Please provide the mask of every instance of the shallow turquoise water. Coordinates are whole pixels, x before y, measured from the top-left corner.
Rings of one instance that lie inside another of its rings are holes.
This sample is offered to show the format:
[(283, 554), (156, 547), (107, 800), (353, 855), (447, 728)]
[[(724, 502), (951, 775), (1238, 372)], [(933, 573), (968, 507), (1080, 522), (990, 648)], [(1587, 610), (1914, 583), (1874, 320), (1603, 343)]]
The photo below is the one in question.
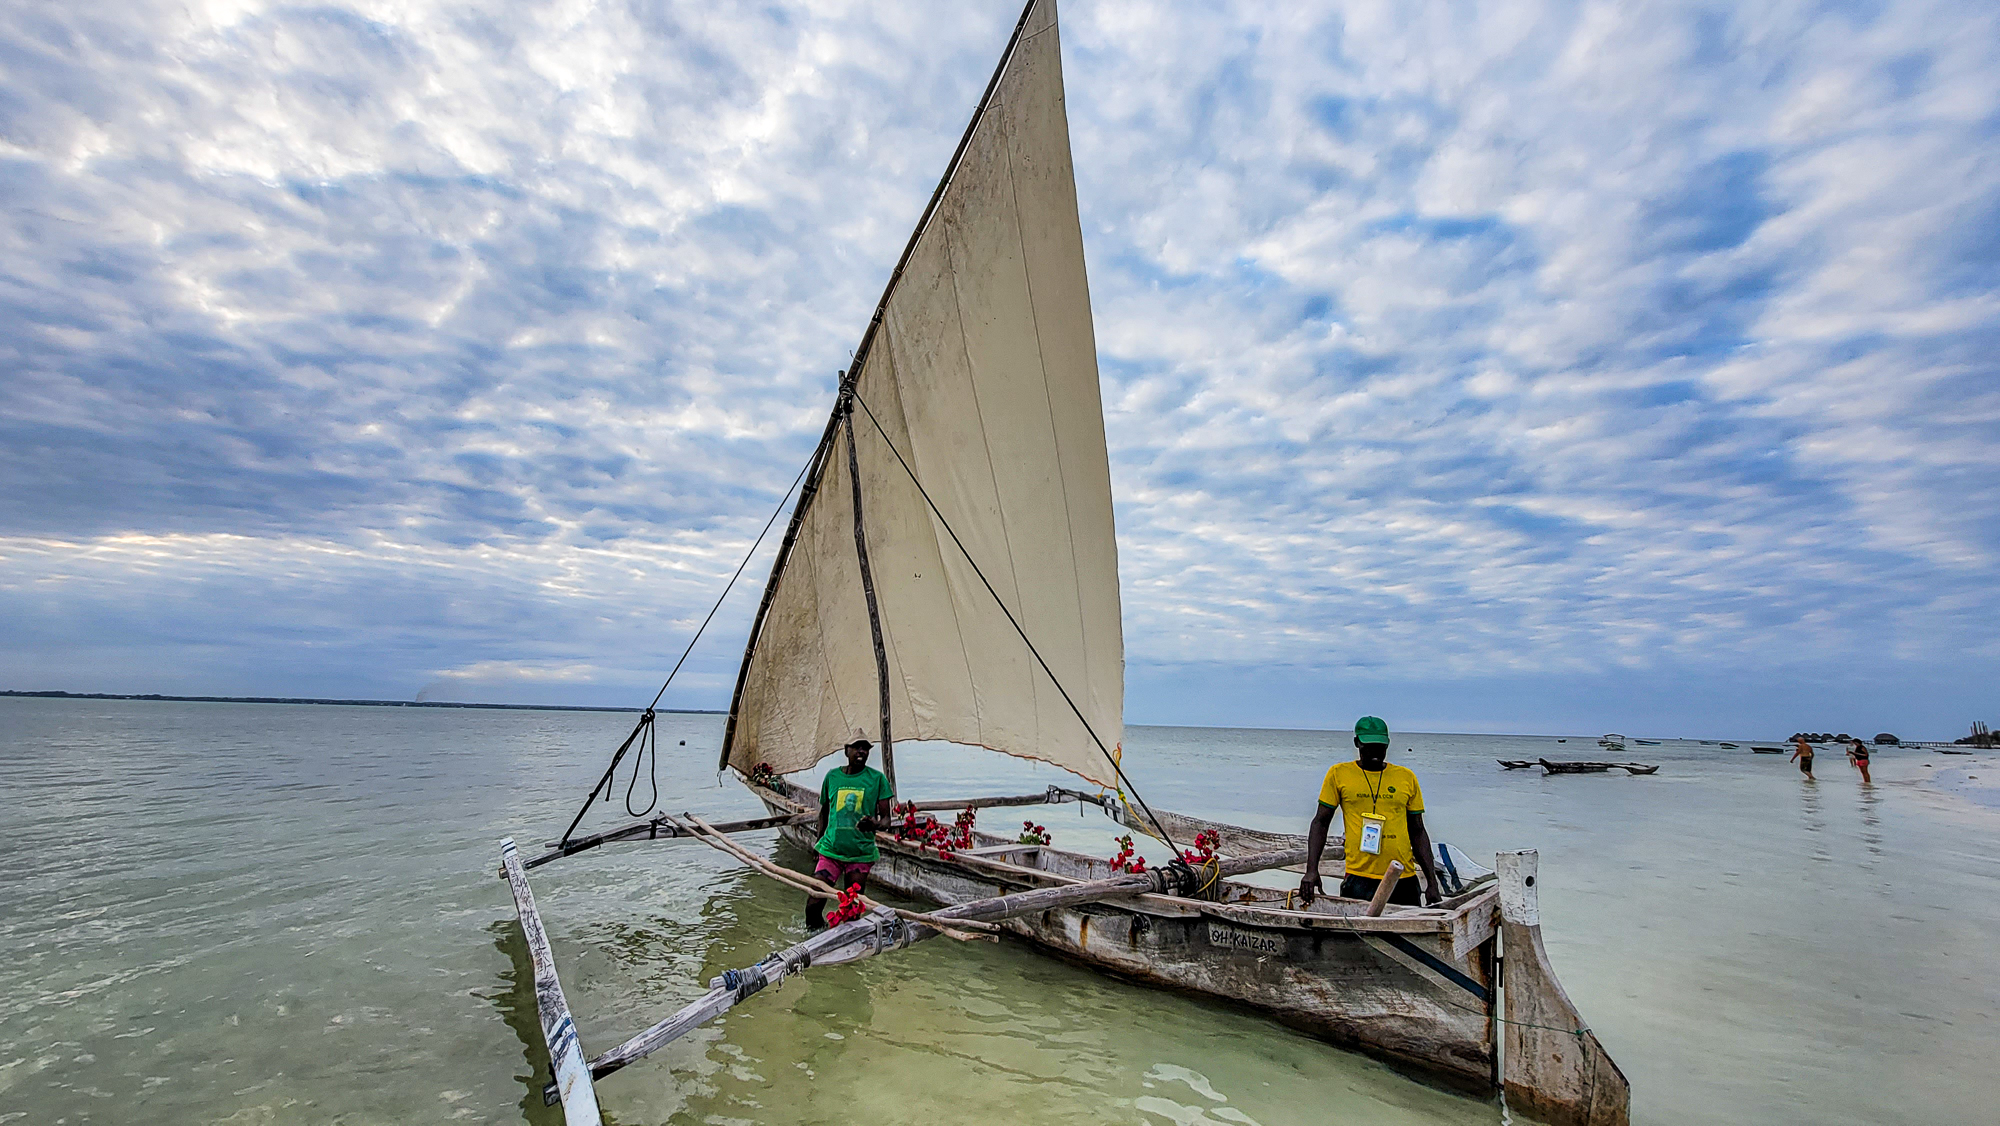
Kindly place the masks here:
[[(530, 844), (558, 832), (633, 717), (611, 714), (0, 699), (0, 782), (10, 816), (0, 960), (0, 1123), (556, 1122), (539, 1101), (541, 1057), (510, 900), (494, 874), (501, 835)], [(1630, 752), (1663, 765), (1658, 777), (1549, 777), (1495, 768), (1494, 757), (1596, 756), (1591, 737), (1398, 736), (1394, 756), (1423, 777), (1434, 833), (1472, 852), (1540, 848), (1546, 939), (1564, 984), (1633, 1082), (1635, 1122), (1990, 1122), (2000, 1093), (2000, 898), (1999, 757), (1884, 751), (1865, 790), (1838, 756), (1821, 756), (1820, 781), (1807, 785), (1781, 758), (1675, 742)], [(617, 1123), (933, 1122), (978, 1113), (997, 1120), (1162, 1123), (1485, 1123), (1503, 1120), (1499, 1104), (1447, 1094), (1229, 1007), (1133, 988), (1024, 949), (940, 943), (797, 982), (601, 1085), (606, 1110)], [(798, 937), (796, 898), (696, 844), (626, 844), (536, 870), (535, 882), (587, 1048), (601, 1050), (700, 992), (707, 978)], [(1305, 732), (1131, 728), (1126, 761), (1157, 805), (1271, 829), (1297, 829), (1341, 737)], [(713, 774), (719, 717), (663, 715), (662, 807), (725, 817), (756, 812), (743, 791)], [(905, 794), (928, 796), (1036, 790), (1066, 775), (999, 757), (906, 746), (898, 756)], [(1037, 812), (1063, 845), (1110, 853), (1111, 823), (1071, 807)]]

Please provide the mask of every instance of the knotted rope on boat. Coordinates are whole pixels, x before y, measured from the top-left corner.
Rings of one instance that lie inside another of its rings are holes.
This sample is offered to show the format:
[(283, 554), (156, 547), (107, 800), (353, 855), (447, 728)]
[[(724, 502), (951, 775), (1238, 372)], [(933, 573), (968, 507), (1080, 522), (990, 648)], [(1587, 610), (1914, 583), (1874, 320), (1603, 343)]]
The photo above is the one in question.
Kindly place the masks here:
[[(781, 987), (785, 978), (805, 971), (812, 963), (810, 952), (801, 945), (771, 954), (757, 964), (740, 970), (728, 969), (711, 982), (711, 988), (725, 988), (734, 992), (737, 1004), (765, 988), (774, 985)], [(878, 935), (881, 929), (881, 921), (878, 921)]]

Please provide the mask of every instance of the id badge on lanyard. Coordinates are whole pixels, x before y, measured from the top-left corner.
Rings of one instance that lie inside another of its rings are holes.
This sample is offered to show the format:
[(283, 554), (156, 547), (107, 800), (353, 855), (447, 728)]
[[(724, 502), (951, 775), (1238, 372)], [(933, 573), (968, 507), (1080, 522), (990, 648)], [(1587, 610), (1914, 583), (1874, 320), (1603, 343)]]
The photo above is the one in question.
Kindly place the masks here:
[(1359, 847), (1362, 853), (1373, 855), (1379, 855), (1381, 851), (1382, 835), (1385, 819), (1378, 816), (1363, 814)]

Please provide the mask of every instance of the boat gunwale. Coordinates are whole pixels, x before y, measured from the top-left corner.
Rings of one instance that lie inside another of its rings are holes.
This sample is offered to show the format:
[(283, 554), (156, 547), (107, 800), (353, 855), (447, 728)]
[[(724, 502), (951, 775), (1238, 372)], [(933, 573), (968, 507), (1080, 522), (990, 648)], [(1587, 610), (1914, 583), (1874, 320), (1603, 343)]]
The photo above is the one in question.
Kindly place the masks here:
[[(1208, 915), (1233, 923), (1293, 931), (1422, 934), (1448, 937), (1470, 925), (1470, 917), (1478, 912), (1498, 912), (1498, 887), (1487, 877), (1474, 888), (1448, 899), (1449, 907), (1390, 907), (1380, 916), (1299, 911), (1247, 903), (1218, 902), (1159, 893), (1146, 893), (1090, 906), (1136, 913), (1184, 917), (1190, 914)], [(1081, 878), (959, 851), (945, 859), (892, 836), (878, 833), (877, 848), (903, 861), (977, 873), (994, 881), (1030, 889), (1083, 882)], [(796, 814), (811, 812), (814, 808), (787, 795), (743, 780), (743, 785), (768, 804), (778, 805)], [(1021, 845), (1089, 863), (1103, 863), (1096, 858), (1044, 845)], [(1365, 911), (1368, 902), (1327, 895), (1328, 900), (1351, 903)], [(1007, 843), (995, 834), (976, 834), (994, 839), (992, 848)], [(1239, 888), (1256, 886), (1227, 879)]]

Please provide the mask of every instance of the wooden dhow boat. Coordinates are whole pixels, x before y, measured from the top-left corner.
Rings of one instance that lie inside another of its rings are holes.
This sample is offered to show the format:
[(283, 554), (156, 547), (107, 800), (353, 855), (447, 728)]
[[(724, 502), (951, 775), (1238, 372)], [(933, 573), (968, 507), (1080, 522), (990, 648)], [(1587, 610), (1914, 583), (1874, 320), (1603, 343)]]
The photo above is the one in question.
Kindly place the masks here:
[[(807, 468), (749, 633), (722, 739), (721, 762), (763, 803), (768, 816), (723, 824), (664, 814), (584, 836), (576, 829), (628, 753), (654, 737), (647, 709), (560, 840), (531, 860), (505, 840), (501, 857), (529, 950), (552, 1079), (544, 1093), (573, 1126), (600, 1122), (594, 1084), (790, 975), (889, 953), (941, 934), (967, 941), (1005, 935), (1125, 979), (1242, 1004), (1338, 1044), (1477, 1092), (1502, 1091), (1512, 1111), (1563, 1126), (1621, 1126), (1629, 1120), (1629, 1085), (1557, 983), (1540, 936), (1534, 851), (1500, 853), (1489, 872), (1457, 849), (1441, 849), (1446, 899), (1430, 908), (1320, 896), (1308, 907), (1290, 892), (1237, 878), (1303, 862), (1305, 839), (1152, 809), (1131, 783), (1123, 750), (1123, 643), (1109, 469), (1066, 119), (1054, 0), (1030, 0), (840, 382), (835, 405)], [(871, 902), (842, 904), (861, 913), (711, 982), (706, 994), (594, 1059), (580, 1045), (526, 873), (533, 867), (620, 841), (701, 841), (786, 884), (829, 899), (834, 890), (742, 846), (732, 834), (774, 829), (810, 849), (819, 793), (792, 781), (860, 732), (873, 736), (892, 781), (897, 753), (937, 754), (952, 744), (1051, 763), (1093, 785), (1019, 796), (915, 801), (901, 808), (899, 832), (882, 832), (869, 886), (940, 907), (924, 911)], [(964, 828), (947, 845), (923, 818), (926, 812), (1086, 802), (1185, 855), (1152, 870)]]
[[(1625, 762), (1558, 760), (1539, 759), (1535, 761), (1544, 768), (1545, 774), (1569, 774), (1602, 773), (1615, 769), (1622, 769), (1633, 775), (1651, 775), (1659, 770), (1658, 764), (1649, 764)], [(1502, 762), (1510, 768), (1515, 768), (1514, 764)]]

